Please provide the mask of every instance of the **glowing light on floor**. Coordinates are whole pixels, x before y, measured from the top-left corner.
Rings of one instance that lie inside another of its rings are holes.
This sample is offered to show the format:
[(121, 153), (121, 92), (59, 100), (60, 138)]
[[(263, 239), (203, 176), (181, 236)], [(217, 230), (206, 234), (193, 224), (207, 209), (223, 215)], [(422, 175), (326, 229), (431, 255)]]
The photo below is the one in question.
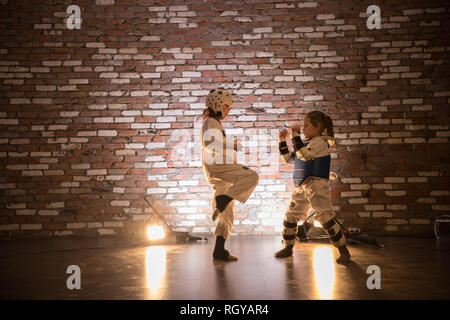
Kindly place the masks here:
[(316, 286), (320, 297), (320, 299), (331, 299), (333, 294), (334, 285), (335, 277), (335, 267), (332, 249), (333, 248), (326, 246), (315, 247), (313, 255), (314, 273)]
[(149, 240), (155, 240), (164, 238), (165, 236), (164, 228), (161, 226), (149, 226), (147, 229), (147, 235)]
[(160, 299), (162, 294), (161, 289), (164, 285), (164, 277), (166, 270), (166, 247), (162, 246), (152, 246), (147, 248), (146, 257), (146, 272), (147, 286), (149, 289), (149, 299)]
[[(314, 227), (316, 227), (321, 228), (322, 226), (318, 221), (314, 220)], [(304, 220), (300, 220), (299, 223), (300, 225), (303, 224)], [(311, 221), (312, 220), (308, 219), (308, 222), (311, 223)]]

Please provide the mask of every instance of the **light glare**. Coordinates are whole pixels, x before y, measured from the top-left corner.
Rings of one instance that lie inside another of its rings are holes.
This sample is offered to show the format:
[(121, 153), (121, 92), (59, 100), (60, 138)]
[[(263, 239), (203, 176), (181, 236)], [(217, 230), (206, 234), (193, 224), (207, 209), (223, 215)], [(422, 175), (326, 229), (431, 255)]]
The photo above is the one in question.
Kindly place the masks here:
[(147, 229), (147, 235), (149, 240), (155, 240), (164, 238), (165, 236), (164, 228), (161, 226), (149, 226)]

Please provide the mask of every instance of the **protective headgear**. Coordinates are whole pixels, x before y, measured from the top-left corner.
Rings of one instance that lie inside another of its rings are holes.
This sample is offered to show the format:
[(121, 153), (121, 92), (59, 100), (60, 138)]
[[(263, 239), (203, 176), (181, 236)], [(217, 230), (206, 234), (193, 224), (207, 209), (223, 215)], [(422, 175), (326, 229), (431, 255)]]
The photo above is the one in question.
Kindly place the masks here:
[(220, 117), (222, 117), (224, 113), (224, 106), (225, 104), (229, 106), (233, 105), (232, 104), (232, 95), (228, 91), (221, 89), (213, 89), (215, 90), (211, 90), (206, 99), (206, 107), (210, 108), (214, 113)]

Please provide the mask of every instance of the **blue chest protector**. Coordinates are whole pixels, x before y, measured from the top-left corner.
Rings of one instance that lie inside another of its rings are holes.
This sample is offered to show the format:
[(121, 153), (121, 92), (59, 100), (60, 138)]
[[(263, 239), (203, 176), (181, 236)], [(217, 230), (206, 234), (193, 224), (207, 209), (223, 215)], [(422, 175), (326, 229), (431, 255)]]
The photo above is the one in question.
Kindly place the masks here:
[[(317, 177), (327, 179), (329, 179), (330, 168), (331, 156), (329, 155), (321, 157), (316, 158), (313, 160), (305, 161), (298, 158), (294, 151), (294, 168), (293, 177), (294, 183), (296, 187), (300, 186), (308, 177)], [(305, 147), (306, 145), (309, 143), (305, 143)]]

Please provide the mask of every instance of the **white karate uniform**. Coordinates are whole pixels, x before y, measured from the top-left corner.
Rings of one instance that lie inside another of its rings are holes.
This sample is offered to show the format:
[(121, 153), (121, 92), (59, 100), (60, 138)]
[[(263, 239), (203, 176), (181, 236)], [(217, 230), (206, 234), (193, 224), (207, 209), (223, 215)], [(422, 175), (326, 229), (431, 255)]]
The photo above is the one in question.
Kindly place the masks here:
[[(302, 184), (294, 189), (290, 205), (285, 215), (284, 221), (283, 236), (285, 244), (295, 244), (295, 239), (291, 239), (297, 234), (297, 223), (301, 220), (305, 220), (311, 207), (316, 213), (315, 217), (321, 224), (329, 227), (324, 229), (331, 237), (341, 232), (340, 225), (334, 222), (335, 213), (331, 201), (329, 185), (329, 180), (317, 177), (308, 177)], [(335, 142), (334, 138), (327, 136), (320, 136), (312, 138), (308, 145), (303, 147), (295, 153), (300, 160), (306, 161), (329, 155), (328, 146), (332, 146)], [(331, 240), (334, 246), (339, 247), (346, 244), (343, 236), (335, 241)], [(284, 162), (288, 163), (293, 162), (295, 156), (291, 153), (287, 153), (283, 158)]]
[[(214, 196), (212, 204), (213, 212), (216, 208), (216, 196), (225, 194), (230, 197), (244, 203), (246, 202), (259, 182), (259, 177), (257, 173), (247, 167), (237, 163), (237, 156), (234, 147), (234, 141), (227, 141), (224, 129), (221, 123), (210, 116), (204, 123), (202, 129), (202, 167), (206, 180), (210, 184), (214, 191)], [(223, 236), (226, 240), (231, 233), (234, 222), (234, 199), (227, 206), (223, 212), (219, 215), (219, 219), (214, 234), (217, 236)], [(208, 144), (211, 136), (214, 136), (214, 141)]]

